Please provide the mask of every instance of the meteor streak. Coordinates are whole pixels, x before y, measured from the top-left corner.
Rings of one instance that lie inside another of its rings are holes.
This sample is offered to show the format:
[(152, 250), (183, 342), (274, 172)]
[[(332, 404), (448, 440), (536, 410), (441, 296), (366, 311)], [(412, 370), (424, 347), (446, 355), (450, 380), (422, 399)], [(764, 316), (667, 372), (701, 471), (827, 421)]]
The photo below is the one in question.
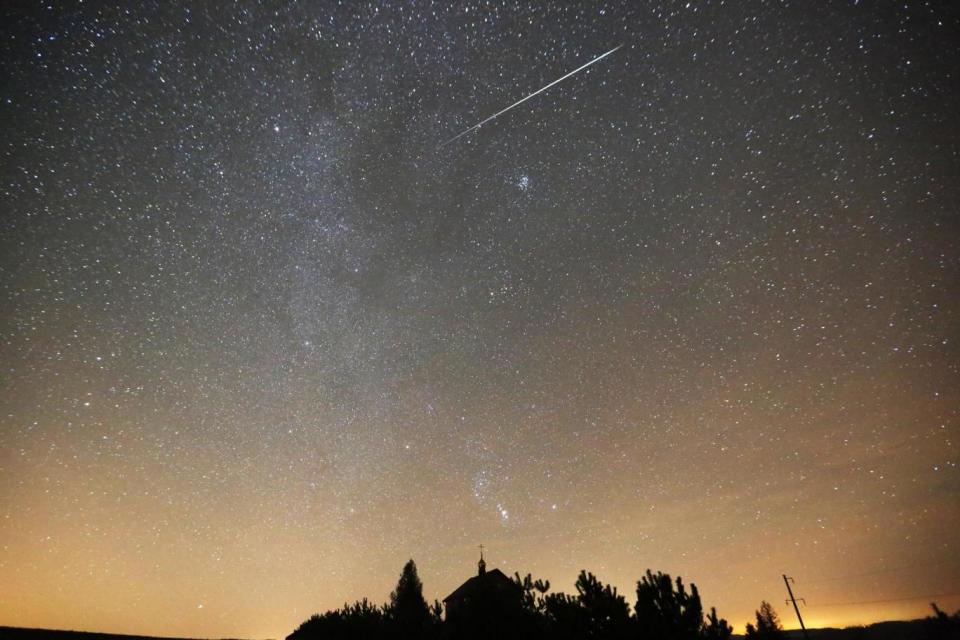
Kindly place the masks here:
[(572, 71), (496, 113), (492, 115), (439, 145), (438, 149), (443, 147), (451, 143), (486, 124), (506, 112), (579, 72), (613, 53), (624, 45), (621, 44)]

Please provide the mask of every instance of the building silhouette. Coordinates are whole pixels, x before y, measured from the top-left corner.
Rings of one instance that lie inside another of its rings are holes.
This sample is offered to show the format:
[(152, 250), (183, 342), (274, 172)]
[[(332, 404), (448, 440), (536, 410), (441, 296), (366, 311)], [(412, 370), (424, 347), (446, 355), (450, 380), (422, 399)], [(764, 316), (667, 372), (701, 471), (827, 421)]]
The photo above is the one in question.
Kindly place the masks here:
[(454, 637), (487, 637), (515, 623), (522, 606), (522, 588), (497, 568), (487, 571), (482, 549), (477, 574), (470, 578), (443, 600), (447, 625), (459, 633)]

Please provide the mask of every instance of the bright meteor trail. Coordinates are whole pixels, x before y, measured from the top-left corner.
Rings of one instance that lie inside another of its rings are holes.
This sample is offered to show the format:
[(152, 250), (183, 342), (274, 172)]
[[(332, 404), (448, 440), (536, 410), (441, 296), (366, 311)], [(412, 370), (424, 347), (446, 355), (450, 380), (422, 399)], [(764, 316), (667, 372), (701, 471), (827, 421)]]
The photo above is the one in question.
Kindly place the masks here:
[(579, 72), (613, 53), (624, 45), (621, 44), (552, 82), (536, 91), (476, 124), (452, 138), (439, 145), (438, 149), (447, 145), (475, 130), (506, 112)]

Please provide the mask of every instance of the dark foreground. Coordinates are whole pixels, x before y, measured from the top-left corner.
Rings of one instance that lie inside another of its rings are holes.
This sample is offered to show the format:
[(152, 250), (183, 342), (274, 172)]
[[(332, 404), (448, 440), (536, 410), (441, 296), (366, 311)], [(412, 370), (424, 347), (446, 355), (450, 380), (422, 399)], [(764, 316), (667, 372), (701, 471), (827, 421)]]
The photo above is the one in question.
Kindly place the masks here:
[[(911, 621), (896, 621), (882, 622), (863, 627), (812, 629), (807, 630), (809, 640), (926, 640), (930, 639), (929, 628), (923, 619)], [(0, 626), (0, 640), (190, 640), (192, 639), (102, 633), (8, 627)], [(787, 640), (802, 640), (801, 631), (784, 631)], [(738, 640), (745, 636), (733, 635), (734, 639)], [(956, 640), (948, 636), (944, 640)]]
[(0, 640), (193, 640), (185, 638), (176, 638), (103, 633), (59, 630), (39, 629), (11, 627), (0, 626)]
[[(933, 626), (928, 618), (908, 621), (885, 621), (862, 627), (807, 629), (808, 640), (958, 640), (954, 629)], [(799, 630), (784, 631), (785, 636), (790, 640), (803, 640), (804, 636)]]

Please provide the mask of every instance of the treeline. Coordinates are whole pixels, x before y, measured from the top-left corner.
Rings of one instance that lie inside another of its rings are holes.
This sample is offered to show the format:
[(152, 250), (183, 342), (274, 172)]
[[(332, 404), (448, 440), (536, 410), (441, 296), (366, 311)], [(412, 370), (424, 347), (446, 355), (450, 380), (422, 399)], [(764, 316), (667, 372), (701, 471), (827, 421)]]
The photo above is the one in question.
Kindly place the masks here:
[[(589, 572), (582, 571), (575, 584), (576, 594), (550, 593), (550, 582), (514, 574), (517, 598), (475, 603), (454, 620), (444, 620), (442, 603), (435, 601), (431, 606), (425, 601), (415, 564), (411, 559), (404, 568), (397, 586), (391, 594), (389, 603), (379, 606), (364, 600), (309, 618), (287, 640), (332, 640), (364, 638), (390, 640), (471, 640), (475, 638), (575, 640), (585, 639), (730, 640), (733, 628), (712, 608), (705, 613), (696, 584), (686, 585), (680, 577), (674, 579), (668, 574), (647, 572), (637, 584), (636, 600), (632, 608), (624, 596)], [(774, 640), (781, 637), (781, 628), (769, 605), (764, 603), (756, 626), (749, 630), (758, 640)]]
[[(514, 597), (486, 600), (476, 598), (452, 620), (445, 619), (442, 604), (435, 600), (431, 606), (425, 601), (415, 563), (411, 559), (404, 567), (396, 588), (390, 595), (390, 601), (383, 605), (372, 604), (366, 599), (323, 614), (314, 615), (288, 636), (286, 640), (478, 640), (482, 639), (503, 640), (731, 640), (732, 628), (712, 607), (705, 613), (696, 584), (685, 585), (681, 578), (649, 571), (638, 581), (633, 606), (610, 585), (605, 585), (591, 573), (582, 570), (575, 584), (576, 594), (550, 593), (550, 582), (516, 574), (512, 579)], [(934, 615), (916, 623), (904, 638), (923, 640), (960, 640), (960, 612), (948, 616), (933, 604)], [(750, 640), (788, 640), (778, 617), (770, 603), (762, 602), (753, 621), (746, 625), (746, 638)], [(835, 637), (839, 640), (890, 640), (892, 636), (869, 628), (814, 631), (817, 638)]]

